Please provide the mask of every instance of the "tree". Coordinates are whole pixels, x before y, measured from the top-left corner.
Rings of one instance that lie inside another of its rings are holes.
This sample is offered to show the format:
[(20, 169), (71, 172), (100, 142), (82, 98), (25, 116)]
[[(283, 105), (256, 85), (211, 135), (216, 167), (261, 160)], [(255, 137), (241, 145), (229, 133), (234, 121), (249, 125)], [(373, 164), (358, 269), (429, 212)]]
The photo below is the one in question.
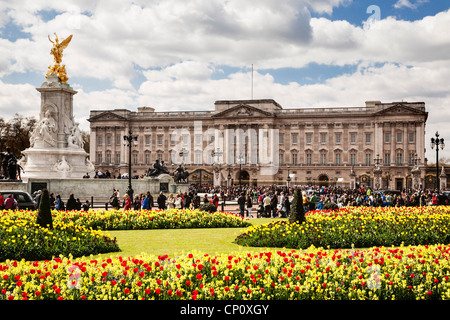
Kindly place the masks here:
[(84, 141), (84, 149), (86, 153), (90, 153), (90, 133), (82, 130), (81, 132), (83, 141)]
[(51, 213), (50, 202), (49, 193), (47, 189), (43, 189), (40, 198), (38, 212), (36, 223), (40, 225), (41, 227), (53, 229), (52, 219), (52, 215)]
[(37, 120), (33, 117), (27, 117), (25, 118), (19, 114), (15, 114), (13, 118), (7, 121), (0, 118), (0, 152), (5, 150), (7, 146), (10, 147), (12, 153), (19, 159), (22, 151), (30, 147), (30, 136), (33, 129)]
[(295, 191), (293, 200), (290, 213), (289, 216), (289, 221), (290, 223), (299, 222), (300, 224), (305, 221), (306, 221), (305, 216), (305, 214), (303, 204), (303, 200), (302, 193), (301, 189), (297, 188)]

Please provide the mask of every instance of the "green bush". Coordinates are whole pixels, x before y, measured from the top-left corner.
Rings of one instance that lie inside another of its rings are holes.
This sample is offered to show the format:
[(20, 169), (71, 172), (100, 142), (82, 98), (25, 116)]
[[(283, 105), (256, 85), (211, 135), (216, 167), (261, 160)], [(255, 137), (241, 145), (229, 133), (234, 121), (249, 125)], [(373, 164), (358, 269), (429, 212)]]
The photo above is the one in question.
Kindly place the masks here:
[(303, 200), (302, 193), (301, 189), (296, 189), (293, 199), (291, 209), (289, 216), (289, 222), (293, 223), (297, 222), (301, 223), (305, 221), (305, 214), (303, 204)]
[(215, 205), (211, 203), (207, 203), (203, 204), (199, 206), (199, 210), (202, 211), (213, 213), (217, 211), (217, 209)]
[(47, 189), (44, 189), (40, 197), (38, 212), (36, 223), (40, 225), (40, 226), (44, 228), (47, 227), (51, 229), (53, 228), (53, 224), (51, 210), (50, 204), (49, 193)]
[(328, 202), (324, 204), (323, 209), (324, 210), (332, 210), (339, 209), (338, 205), (332, 202)]

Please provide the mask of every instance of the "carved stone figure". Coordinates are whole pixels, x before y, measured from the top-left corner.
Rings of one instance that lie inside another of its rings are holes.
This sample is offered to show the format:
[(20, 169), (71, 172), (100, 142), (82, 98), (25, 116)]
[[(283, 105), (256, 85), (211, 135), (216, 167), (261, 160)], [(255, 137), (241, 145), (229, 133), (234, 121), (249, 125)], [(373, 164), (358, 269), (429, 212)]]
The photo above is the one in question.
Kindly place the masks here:
[(56, 142), (53, 135), (57, 130), (57, 124), (51, 115), (51, 111), (47, 110), (43, 119), (40, 120), (31, 135), (30, 142), (33, 147), (37, 140), (41, 140), (45, 142), (51, 146), (55, 146)]
[(78, 123), (74, 123), (76, 124), (72, 127), (70, 136), (68, 138), (68, 147), (73, 148), (83, 148), (84, 144), (84, 141), (83, 141), (81, 132), (79, 128), (79, 124)]

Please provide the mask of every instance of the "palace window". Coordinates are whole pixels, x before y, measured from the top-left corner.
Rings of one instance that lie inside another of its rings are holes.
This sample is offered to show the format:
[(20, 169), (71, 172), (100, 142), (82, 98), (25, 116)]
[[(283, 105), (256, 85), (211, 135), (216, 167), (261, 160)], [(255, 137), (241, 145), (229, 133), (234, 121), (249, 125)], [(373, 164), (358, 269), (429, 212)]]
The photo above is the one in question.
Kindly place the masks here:
[(306, 163), (307, 165), (311, 165), (312, 163), (312, 155), (311, 153), (307, 153), (306, 156)]
[(390, 159), (391, 159), (390, 153), (385, 153), (384, 156), (384, 164), (386, 165), (390, 165), (390, 161), (391, 163)]
[(366, 153), (366, 165), (369, 166), (371, 165), (372, 155), (371, 153)]
[(296, 134), (292, 134), (292, 144), (297, 144), (298, 140), (298, 135)]
[(403, 162), (403, 154), (402, 152), (398, 152), (396, 157), (396, 161), (397, 165), (401, 165)]
[(320, 156), (321, 162), (320, 160), (321, 164), (322, 165), (326, 165), (326, 153), (321, 153)]
[(321, 143), (324, 144), (326, 143), (326, 139), (327, 135), (326, 133), (321, 133), (320, 137), (321, 139)]
[(337, 165), (341, 165), (341, 153), (336, 153), (335, 156), (335, 164)]
[(292, 163), (293, 165), (297, 165), (298, 161), (298, 156), (295, 152), (293, 155), (292, 153)]
[(356, 153), (352, 152), (350, 155), (350, 164), (352, 165), (356, 165)]
[(336, 144), (340, 144), (341, 142), (341, 134), (340, 133), (336, 133)]

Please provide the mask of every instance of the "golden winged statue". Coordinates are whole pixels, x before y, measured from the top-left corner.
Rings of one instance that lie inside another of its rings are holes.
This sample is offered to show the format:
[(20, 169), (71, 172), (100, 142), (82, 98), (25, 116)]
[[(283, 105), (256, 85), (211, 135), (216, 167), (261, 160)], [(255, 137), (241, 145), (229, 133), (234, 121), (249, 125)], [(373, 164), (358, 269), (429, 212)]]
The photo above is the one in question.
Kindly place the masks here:
[(66, 83), (68, 79), (66, 74), (65, 65), (61, 65), (62, 59), (63, 53), (62, 55), (63, 50), (67, 47), (70, 42), (72, 38), (72, 35), (60, 42), (56, 33), (55, 33), (55, 41), (51, 40), (50, 36), (48, 36), (49, 41), (53, 44), (50, 54), (54, 56), (54, 65), (49, 67), (47, 74), (47, 76), (54, 72), (60, 78), (61, 82)]

